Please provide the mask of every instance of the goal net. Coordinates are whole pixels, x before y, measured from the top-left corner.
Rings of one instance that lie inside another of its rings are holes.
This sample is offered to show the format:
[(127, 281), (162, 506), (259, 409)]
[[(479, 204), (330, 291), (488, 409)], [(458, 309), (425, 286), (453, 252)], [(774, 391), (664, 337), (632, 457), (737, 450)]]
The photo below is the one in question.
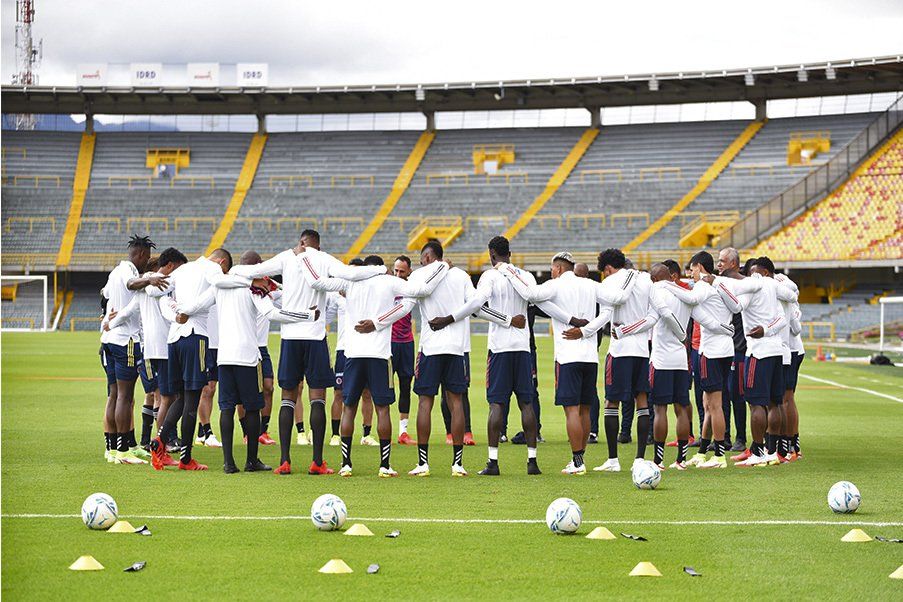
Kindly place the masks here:
[(53, 307), (50, 301), (48, 287), (48, 279), (47, 275), (23, 276), (1, 275), (0, 280), (0, 288), (2, 292), (0, 304), (0, 325), (3, 331), (47, 331), (50, 326), (49, 321), (49, 313)]
[[(885, 348), (893, 350), (898, 350), (903, 349), (903, 316), (903, 296), (879, 298), (880, 310), (879, 351), (883, 352)], [(887, 344), (884, 342), (887, 336)]]

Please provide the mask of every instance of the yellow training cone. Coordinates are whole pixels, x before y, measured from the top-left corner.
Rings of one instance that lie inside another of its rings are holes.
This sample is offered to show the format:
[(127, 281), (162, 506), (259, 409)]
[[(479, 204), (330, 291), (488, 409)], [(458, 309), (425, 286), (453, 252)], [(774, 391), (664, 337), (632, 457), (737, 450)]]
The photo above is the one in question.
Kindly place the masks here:
[(849, 531), (846, 535), (842, 537), (841, 542), (867, 542), (873, 539), (862, 530), (857, 528)]
[(599, 540), (612, 540), (616, 539), (616, 536), (610, 532), (607, 528), (600, 526), (592, 530), (585, 538)]
[(318, 572), (326, 574), (344, 574), (351, 573), (354, 571), (341, 559), (332, 559), (323, 566)]
[(892, 573), (888, 576), (892, 579), (899, 579), (903, 580), (903, 565), (901, 565), (897, 570)]
[(363, 524), (358, 523), (351, 526), (344, 534), (351, 536), (374, 536), (373, 532)]
[(124, 520), (121, 520), (116, 522), (113, 526), (108, 529), (108, 533), (134, 533), (135, 529), (129, 522)]
[(74, 563), (69, 566), (69, 570), (80, 571), (87, 571), (104, 570), (104, 568), (93, 556), (85, 555), (78, 558)]
[(650, 562), (639, 562), (629, 574), (629, 576), (640, 576), (661, 577), (662, 575), (654, 565)]

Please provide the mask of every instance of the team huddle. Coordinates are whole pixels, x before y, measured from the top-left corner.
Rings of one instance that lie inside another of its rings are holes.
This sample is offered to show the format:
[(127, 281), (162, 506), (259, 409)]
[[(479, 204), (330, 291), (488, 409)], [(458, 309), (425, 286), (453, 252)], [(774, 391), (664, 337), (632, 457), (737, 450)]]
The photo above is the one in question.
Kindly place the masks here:
[[(452, 456), (451, 476), (467, 476), (462, 457), (465, 444), (473, 444), (469, 408), (471, 316), (488, 321), (486, 396), (489, 405), (488, 462), (479, 475), (499, 475), (499, 444), (507, 440), (507, 419), (512, 395), (520, 408), (523, 431), (511, 440), (527, 445), (527, 474), (538, 475), (537, 442), (542, 441), (533, 322), (536, 315), (550, 318), (554, 340), (555, 405), (563, 406), (572, 457), (561, 473), (586, 475), (585, 448), (598, 439), (601, 407), (608, 457), (595, 471), (619, 472), (618, 443), (630, 441), (630, 424), (636, 420), (636, 467), (652, 443), (655, 465), (664, 470), (669, 405), (675, 407), (677, 456), (670, 468), (725, 468), (727, 450), (743, 452), (733, 458), (737, 466), (768, 466), (800, 458), (795, 389), (803, 354), (797, 286), (765, 257), (750, 260), (741, 268), (737, 250), (723, 249), (717, 261), (705, 250), (694, 255), (685, 273), (671, 260), (638, 272), (618, 249), (608, 249), (597, 256), (601, 283), (587, 277), (588, 269), (564, 251), (551, 258), (551, 279), (539, 285), (531, 273), (512, 265), (509, 240), (499, 235), (488, 242), (491, 266), (474, 285), (469, 274), (443, 260), (443, 246), (432, 240), (421, 249), (420, 268), (412, 271), (410, 258), (398, 256), (391, 273), (376, 254), (347, 265), (321, 250), (319, 233), (305, 229), (297, 245), (265, 261), (253, 250), (243, 253), (237, 264), (224, 248), (192, 261), (171, 247), (152, 259), (153, 241), (136, 235), (129, 242), (129, 257), (111, 272), (102, 293), (101, 361), (107, 376), (108, 394), (104, 423), (107, 462), (152, 465), (154, 469), (207, 470), (192, 455), (193, 443), (222, 448), (225, 473), (239, 472), (233, 453), (236, 412), (246, 444), (245, 470), (290, 474), (293, 428), (299, 443), (313, 446), (308, 474), (333, 474), (323, 458), (327, 426), (326, 389), (333, 389), (331, 445), (341, 446), (340, 477), (353, 475), (352, 444), (359, 405), (364, 409), (364, 444), (380, 446), (379, 477), (396, 477), (390, 461), (393, 436), (391, 406), (399, 399), (399, 445), (418, 445), (418, 461), (409, 476), (430, 476), (431, 408), (440, 396)], [(268, 432), (276, 379), (282, 395), (277, 417), (281, 458), (275, 471), (258, 457), (259, 445), (275, 445)], [(599, 343), (604, 329), (610, 329), (611, 341), (604, 365), (604, 406), (598, 395)], [(140, 445), (133, 424), (134, 389), (139, 377), (145, 390)], [(274, 372), (267, 345), (271, 322), (280, 324), (281, 341), (278, 371)], [(412, 387), (417, 396), (416, 441), (407, 433)], [(692, 436), (691, 384), (696, 392), (700, 439)], [(218, 384), (219, 440), (210, 425), (211, 405)], [(331, 358), (326, 331), (334, 318), (337, 324), (336, 354)], [(307, 382), (310, 438), (305, 430), (301, 392)], [(421, 326), (416, 358), (411, 314), (417, 307)], [(733, 448), (728, 436), (732, 409), (737, 438)], [(751, 444), (746, 448), (746, 404), (749, 408)], [(369, 434), (375, 409), (378, 441)], [(687, 459), (692, 444), (699, 452)]]

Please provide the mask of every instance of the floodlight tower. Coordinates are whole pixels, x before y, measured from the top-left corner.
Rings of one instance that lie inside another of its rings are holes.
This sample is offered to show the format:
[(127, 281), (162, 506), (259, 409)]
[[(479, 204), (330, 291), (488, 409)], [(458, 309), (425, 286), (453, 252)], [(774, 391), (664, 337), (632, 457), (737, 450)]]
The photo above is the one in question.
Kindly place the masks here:
[[(30, 86), (37, 85), (38, 81), (37, 69), (39, 68), (42, 57), (42, 40), (35, 40), (32, 35), (32, 25), (34, 21), (35, 9), (35, 0), (16, 0), (16, 13), (17, 17), (15, 42), (17, 69), (11, 80), (14, 85)], [(36, 122), (35, 116), (30, 114), (17, 114), (16, 119), (16, 128), (28, 130), (34, 129)]]

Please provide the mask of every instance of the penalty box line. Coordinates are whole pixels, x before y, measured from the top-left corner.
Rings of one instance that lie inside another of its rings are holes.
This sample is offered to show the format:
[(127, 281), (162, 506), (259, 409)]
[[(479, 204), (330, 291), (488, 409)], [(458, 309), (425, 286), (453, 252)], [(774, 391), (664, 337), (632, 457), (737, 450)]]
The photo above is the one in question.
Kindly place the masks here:
[(898, 402), (899, 403), (903, 403), (903, 399), (884, 393), (860, 387), (855, 387), (832, 381), (800, 373), (799, 376), (813, 381), (844, 389), (857, 391)]
[[(693, 526), (857, 526), (882, 527), (903, 527), (903, 522), (881, 521), (838, 521), (816, 520), (791, 520), (674, 520), (583, 520), (587, 524)], [(373, 517), (347, 517), (353, 521), (440, 524), (545, 524), (544, 519), (474, 519), (405, 517), (401, 518)], [(178, 515), (124, 515), (119, 518), (130, 519), (208, 521), (308, 521), (311, 517), (302, 515), (264, 516)], [(69, 519), (80, 518), (81, 514), (69, 514), (5, 513), (1, 518), (26, 519)]]

